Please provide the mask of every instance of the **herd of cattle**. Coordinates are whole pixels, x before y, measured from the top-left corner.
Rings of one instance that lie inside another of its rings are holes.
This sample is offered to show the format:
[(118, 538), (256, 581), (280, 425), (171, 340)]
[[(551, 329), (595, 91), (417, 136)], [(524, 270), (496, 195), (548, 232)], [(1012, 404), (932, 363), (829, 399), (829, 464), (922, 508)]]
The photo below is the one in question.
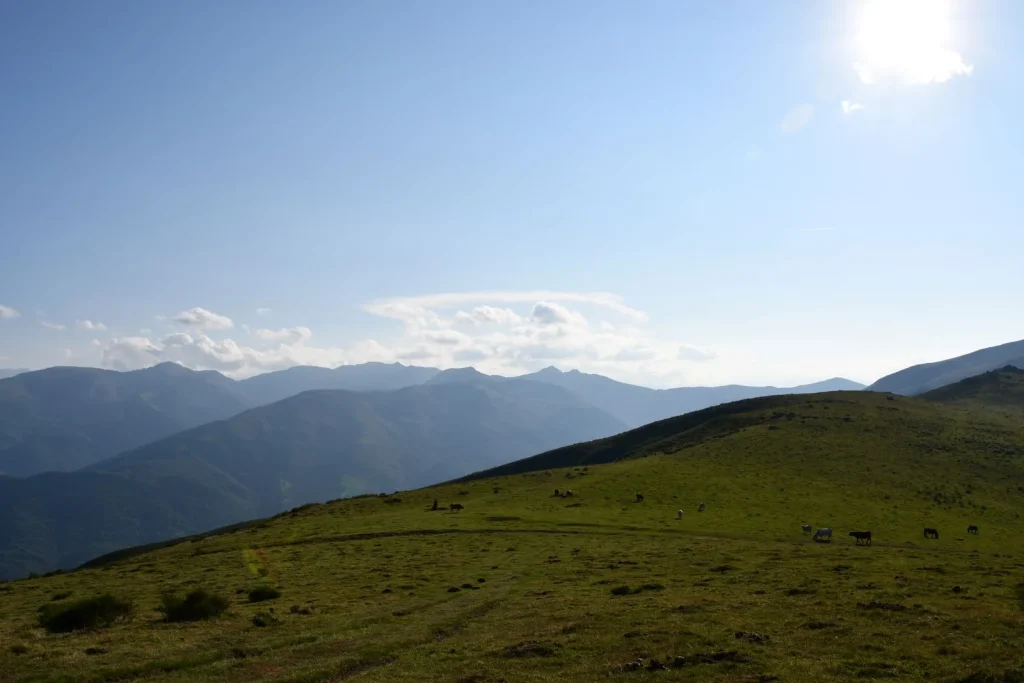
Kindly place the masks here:
[[(815, 531), (810, 524), (802, 523), (801, 528), (805, 535), (813, 533), (812, 539), (817, 542), (832, 542), (833, 532), (832, 528), (819, 528)], [(854, 538), (856, 544), (872, 545), (872, 531), (850, 531), (848, 535)], [(938, 530), (934, 528), (924, 528), (924, 538), (937, 540), (939, 536)], [(553, 497), (565, 498), (572, 497), (574, 493), (570, 490), (562, 490), (555, 488)], [(967, 528), (967, 534), (979, 535), (979, 529), (976, 524), (970, 524)], [(465, 508), (462, 504), (455, 503), (448, 506), (451, 511), (457, 512)], [(635, 496), (635, 502), (641, 504), (644, 500), (644, 494), (637, 492)], [(703, 512), (707, 509), (705, 503), (701, 502), (698, 507), (698, 512)], [(676, 519), (681, 520), (685, 511), (678, 509)], [(439, 509), (438, 502), (435, 498), (431, 509), (435, 511)]]
[[(855, 538), (855, 542), (858, 544), (872, 545), (872, 531), (850, 531), (849, 536)], [(831, 542), (833, 533), (831, 528), (818, 528), (813, 535), (813, 540), (817, 542)], [(938, 530), (934, 528), (924, 528), (924, 537), (928, 539), (933, 539), (937, 540), (939, 536)], [(979, 530), (978, 525), (970, 524), (967, 529), (968, 534), (979, 535)], [(810, 534), (813, 529), (811, 525), (807, 524), (801, 524), (801, 528), (804, 534)]]

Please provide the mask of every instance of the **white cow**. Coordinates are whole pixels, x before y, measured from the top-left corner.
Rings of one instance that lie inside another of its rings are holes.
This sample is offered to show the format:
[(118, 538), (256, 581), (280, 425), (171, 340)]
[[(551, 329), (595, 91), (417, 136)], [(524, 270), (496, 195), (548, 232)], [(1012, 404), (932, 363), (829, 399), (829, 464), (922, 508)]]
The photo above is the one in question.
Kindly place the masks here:
[(830, 542), (832, 539), (832, 528), (819, 528), (815, 533), (813, 537), (815, 541), (822, 541), (822, 542), (826, 540)]
[(682, 519), (684, 512), (684, 511), (680, 509), (680, 510), (677, 511), (677, 520)]
[(801, 524), (801, 528), (804, 534), (809, 534), (813, 531), (811, 525), (807, 524)]

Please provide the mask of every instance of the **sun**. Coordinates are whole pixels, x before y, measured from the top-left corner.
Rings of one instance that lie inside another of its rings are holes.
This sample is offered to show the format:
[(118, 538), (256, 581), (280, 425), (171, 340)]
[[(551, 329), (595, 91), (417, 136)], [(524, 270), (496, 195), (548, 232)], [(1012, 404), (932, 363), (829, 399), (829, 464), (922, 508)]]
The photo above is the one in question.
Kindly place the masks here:
[(854, 65), (863, 83), (872, 84), (893, 76), (914, 84), (944, 82), (956, 75), (967, 75), (973, 68), (967, 65), (960, 54), (949, 49), (952, 21), (950, 3), (945, 0), (870, 0), (862, 4), (857, 23), (857, 44), (858, 60)]

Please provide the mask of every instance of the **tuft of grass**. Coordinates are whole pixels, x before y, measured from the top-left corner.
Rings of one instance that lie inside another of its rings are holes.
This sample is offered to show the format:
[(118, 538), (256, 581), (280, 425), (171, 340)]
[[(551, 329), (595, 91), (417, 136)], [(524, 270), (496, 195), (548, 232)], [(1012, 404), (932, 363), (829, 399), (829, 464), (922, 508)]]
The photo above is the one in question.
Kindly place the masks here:
[(251, 589), (248, 593), (248, 598), (249, 602), (254, 603), (272, 600), (278, 598), (282, 595), (279, 590), (271, 586), (262, 585)]
[(227, 599), (202, 589), (195, 589), (183, 597), (169, 593), (162, 596), (159, 610), (164, 616), (164, 620), (168, 622), (184, 622), (199, 621), (212, 618), (221, 614), (227, 609), (229, 603)]
[(130, 621), (134, 613), (134, 606), (131, 601), (121, 600), (109, 593), (98, 596), (60, 605), (47, 604), (38, 609), (40, 626), (52, 633), (66, 633), (76, 631), (103, 628), (119, 623)]
[(252, 621), (253, 626), (258, 627), (269, 627), (274, 626), (280, 623), (280, 621), (273, 613), (266, 611), (261, 611), (253, 616)]

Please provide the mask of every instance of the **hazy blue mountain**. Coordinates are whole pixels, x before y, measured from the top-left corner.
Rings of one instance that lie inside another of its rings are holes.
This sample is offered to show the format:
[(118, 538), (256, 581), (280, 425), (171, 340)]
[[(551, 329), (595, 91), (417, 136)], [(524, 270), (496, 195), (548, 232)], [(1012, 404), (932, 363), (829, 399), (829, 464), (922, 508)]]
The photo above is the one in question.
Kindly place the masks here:
[(18, 375), (30, 371), (24, 368), (16, 369), (8, 369), (0, 368), (0, 379), (4, 379)]
[(872, 391), (887, 392), (906, 395), (917, 395), (979, 374), (1009, 366), (1024, 368), (1024, 340), (979, 350), (962, 356), (946, 360), (913, 366), (884, 377), (867, 388)]
[(560, 446), (612, 435), (627, 427), (620, 421), (561, 388), (531, 381), (437, 383), (383, 392), (312, 391), (164, 438), (77, 472), (39, 475), (26, 479), (0, 478), (0, 578), (76, 565), (89, 558), (127, 546), (163, 540), (274, 513), (305, 503), (364, 493), (413, 488), (467, 474)]
[(577, 370), (562, 372), (552, 366), (521, 378), (557, 385), (575, 392), (597, 407), (615, 416), (632, 427), (734, 401), (763, 396), (843, 390), (857, 390), (865, 388), (860, 384), (840, 377), (817, 383), (787, 388), (732, 385), (713, 387), (686, 387), (658, 390), (619, 382), (600, 375), (582, 373)]
[(235, 415), (252, 404), (237, 392), (233, 381), (216, 372), (194, 372), (171, 362), (132, 372), (117, 372), (92, 368), (58, 367), (23, 373), (0, 381), (0, 475), (25, 476), (41, 472), (74, 470), (188, 428)]
[(373, 362), (364, 364), (340, 366), (334, 369), (311, 366), (299, 366), (255, 376), (238, 382), (239, 391), (249, 398), (255, 405), (269, 404), (309, 390), (334, 389), (354, 391), (387, 391), (422, 384), (438, 374), (439, 370), (435, 368), (408, 366), (397, 363), (389, 364)]

